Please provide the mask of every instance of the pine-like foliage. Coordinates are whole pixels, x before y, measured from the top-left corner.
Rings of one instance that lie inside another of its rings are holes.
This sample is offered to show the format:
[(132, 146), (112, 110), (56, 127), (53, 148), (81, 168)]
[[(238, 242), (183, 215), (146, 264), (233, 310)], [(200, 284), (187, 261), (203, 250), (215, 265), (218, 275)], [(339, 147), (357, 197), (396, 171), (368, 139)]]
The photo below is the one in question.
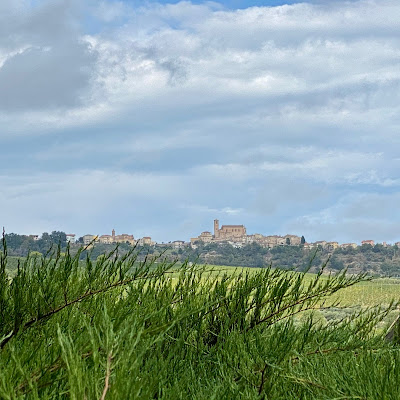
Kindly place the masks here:
[(81, 252), (71, 257), (69, 250), (62, 256), (58, 250), (42, 258), (28, 257), (12, 277), (7, 274), (7, 245), (3, 242), (4, 252), (0, 254), (0, 399), (7, 399), (208, 399), (400, 399), (400, 351), (394, 344), (386, 343), (376, 325), (396, 306), (365, 310), (340, 321), (322, 322), (310, 311), (330, 307), (327, 299), (331, 294), (364, 280), (365, 276), (346, 276), (345, 272), (327, 277), (321, 273), (310, 279), (304, 274), (268, 268), (254, 272), (225, 273), (185, 265), (180, 269), (161, 260), (142, 260), (137, 249), (120, 258), (117, 249), (101, 257), (93, 264), (89, 257), (83, 262), (79, 261)]

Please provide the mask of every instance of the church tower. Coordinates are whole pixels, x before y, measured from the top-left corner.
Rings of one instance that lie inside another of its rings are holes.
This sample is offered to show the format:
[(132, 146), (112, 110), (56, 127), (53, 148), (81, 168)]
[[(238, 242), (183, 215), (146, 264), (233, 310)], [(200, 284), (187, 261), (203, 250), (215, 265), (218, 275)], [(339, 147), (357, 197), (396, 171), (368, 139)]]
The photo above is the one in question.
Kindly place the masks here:
[(220, 220), (216, 219), (214, 221), (214, 238), (217, 239), (219, 238), (219, 221)]
[(115, 239), (115, 231), (113, 228), (112, 233), (112, 238)]

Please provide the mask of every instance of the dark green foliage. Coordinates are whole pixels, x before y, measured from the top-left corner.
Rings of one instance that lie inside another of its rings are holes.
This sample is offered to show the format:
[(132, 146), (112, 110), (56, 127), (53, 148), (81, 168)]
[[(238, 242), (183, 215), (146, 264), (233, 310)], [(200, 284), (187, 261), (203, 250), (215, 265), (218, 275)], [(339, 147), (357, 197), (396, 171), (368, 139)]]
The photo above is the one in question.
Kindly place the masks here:
[(192, 261), (217, 265), (225, 265), (251, 267), (263, 267), (270, 265), (286, 269), (302, 271), (308, 268), (309, 260), (313, 257), (313, 272), (319, 270), (330, 257), (333, 261), (328, 264), (329, 269), (335, 271), (346, 268), (352, 273), (367, 272), (372, 275), (395, 276), (400, 276), (400, 253), (397, 246), (389, 246), (385, 247), (381, 244), (360, 246), (355, 249), (351, 247), (334, 249), (328, 247), (324, 248), (321, 246), (317, 249), (306, 250), (303, 245), (297, 246), (287, 245), (274, 247), (270, 249), (264, 248), (255, 243), (236, 248), (228, 244), (203, 244), (199, 241), (197, 249), (185, 249), (179, 256), (181, 261), (188, 258)]
[(345, 267), (343, 262), (335, 255), (333, 255), (330, 259), (330, 260), (329, 264), (331, 269), (336, 270), (343, 270)]
[(266, 256), (268, 252), (268, 249), (262, 247), (258, 244), (254, 243), (248, 244), (240, 248), (236, 248), (228, 244), (221, 244), (213, 243), (205, 245), (199, 242), (199, 246), (196, 250), (188, 249), (181, 254), (180, 259), (183, 260), (187, 259), (192, 262), (204, 262), (209, 264), (218, 265), (244, 266), (249, 267), (264, 267), (269, 264), (266, 260)]
[[(25, 235), (19, 235), (14, 233), (6, 234), (5, 237), (7, 241), (7, 245), (9, 250), (9, 254), (15, 256), (27, 256), (29, 252), (36, 251), (44, 254), (48, 252), (51, 248), (60, 245), (64, 250), (67, 244), (66, 239), (66, 233), (59, 231), (53, 231), (51, 234), (44, 232), (39, 240), (34, 240), (33, 237)], [(0, 250), (3, 248), (0, 246)]]
[[(346, 268), (352, 273), (367, 272), (372, 275), (400, 276), (400, 253), (397, 246), (385, 246), (381, 244), (360, 246), (355, 249), (351, 247), (335, 249), (319, 247), (317, 254), (315, 254), (315, 249), (310, 250), (304, 249), (305, 238), (301, 237), (301, 245), (297, 246), (291, 245), (290, 240), (283, 246), (279, 246), (269, 249), (263, 247), (256, 243), (248, 244), (238, 248), (226, 243), (212, 243), (206, 244), (198, 241), (196, 250), (189, 247), (177, 250), (172, 249), (165, 245), (151, 246), (143, 246), (142, 254), (159, 254), (167, 250), (166, 256), (171, 260), (188, 261), (207, 264), (252, 267), (264, 267), (271, 265), (286, 269), (302, 271), (308, 268), (309, 261), (313, 256), (313, 272), (317, 272), (330, 257), (334, 258), (328, 268), (334, 271)], [(35, 241), (32, 237), (10, 233), (6, 235), (9, 256), (25, 257), (30, 252), (38, 252), (44, 254), (60, 245), (63, 252), (66, 246), (66, 236), (64, 232), (54, 231), (50, 234), (44, 232), (41, 239)], [(94, 243), (93, 247), (90, 251), (90, 256), (93, 261), (100, 255), (111, 250), (114, 246), (109, 244)], [(121, 243), (119, 247), (120, 254), (127, 254), (133, 247), (126, 243)], [(79, 245), (71, 245), (70, 251), (74, 254), (78, 251)], [(86, 250), (81, 253), (81, 260), (86, 259)], [(83, 245), (83, 238), (79, 238), (79, 242)]]
[(7, 399), (259, 399), (400, 399), (400, 352), (396, 346), (383, 340), (384, 331), (377, 331), (377, 326), (397, 304), (382, 308), (346, 312), (341, 319), (320, 317), (328, 314), (331, 306), (326, 300), (329, 295), (366, 279), (364, 275), (348, 276), (343, 272), (326, 277), (320, 272), (310, 280), (305, 274), (268, 268), (252, 273), (221, 274), (202, 268), (184, 266), (180, 269), (159, 259), (143, 259), (135, 249), (121, 257), (117, 248), (93, 261), (88, 253), (84, 263), (80, 261), (82, 250), (72, 257), (68, 248), (64, 256), (57, 250), (48, 258), (28, 257), (11, 278), (6, 272), (7, 248), (5, 242), (0, 261), (0, 399)]

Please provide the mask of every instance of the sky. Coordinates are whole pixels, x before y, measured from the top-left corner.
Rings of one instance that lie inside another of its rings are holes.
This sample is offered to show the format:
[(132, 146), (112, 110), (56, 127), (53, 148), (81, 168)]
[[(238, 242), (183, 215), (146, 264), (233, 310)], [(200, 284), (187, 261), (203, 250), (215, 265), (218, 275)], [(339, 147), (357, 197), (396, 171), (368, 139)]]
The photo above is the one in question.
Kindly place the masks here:
[(160, 242), (188, 240), (206, 230), (211, 231), (215, 217), (223, 224), (245, 224), (248, 233), (304, 235), (308, 242), (319, 240), (360, 243), (365, 238), (392, 243), (400, 240), (400, 4), (399, 0), (311, 1), (188, 1), (34, 0), (0, 0), (0, 223), (9, 233), (36, 234), (58, 230), (78, 234), (132, 233), (135, 237), (149, 236)]

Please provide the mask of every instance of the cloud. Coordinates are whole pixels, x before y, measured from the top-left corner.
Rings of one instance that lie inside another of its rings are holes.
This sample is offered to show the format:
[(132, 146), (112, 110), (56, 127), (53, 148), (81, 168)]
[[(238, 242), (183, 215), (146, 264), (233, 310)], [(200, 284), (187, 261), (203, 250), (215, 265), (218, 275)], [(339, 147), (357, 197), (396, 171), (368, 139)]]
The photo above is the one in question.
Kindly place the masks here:
[(123, 1), (80, 2), (66, 1), (40, 1), (33, 7), (30, 2), (2, 2), (0, 12), (0, 154), (5, 161), (2, 200), (9, 211), (1, 217), (7, 224), (26, 231), (65, 223), (69, 230), (101, 230), (103, 226), (119, 225), (127, 231), (147, 232), (151, 229), (161, 239), (190, 237), (207, 228), (214, 217), (246, 224), (249, 232), (306, 234), (310, 237), (351, 240), (350, 235), (373, 234), (372, 228), (378, 220), (381, 236), (393, 237), (400, 217), (387, 211), (372, 217), (375, 202), (390, 211), (399, 187), (398, 170), (400, 91), (400, 43), (398, 39), (399, 3), (393, 0), (371, 0), (303, 3), (276, 7), (252, 7), (240, 10), (227, 9), (217, 3), (145, 4), (136, 8)]
[(62, 1), (58, 2), (46, 2), (30, 9), (27, 5), (21, 13), (13, 12), (13, 8), (3, 15), (0, 31), (0, 85), (0, 111), (6, 112), (37, 111), (72, 108), (82, 105), (83, 99), (87, 99), (89, 95), (89, 87), (94, 65), (96, 61), (96, 55), (82, 36), (78, 24), (79, 14), (74, 1)]
[(393, 243), (399, 240), (400, 236), (398, 225), (398, 220), (400, 216), (397, 210), (397, 205), (400, 199), (400, 191), (386, 194), (368, 193), (369, 192), (346, 194), (335, 203), (328, 207), (294, 219), (286, 224), (287, 229), (301, 229), (304, 233), (309, 241), (325, 239), (326, 240), (336, 240), (361, 243), (361, 241), (371, 238), (379, 242), (387, 241)]

